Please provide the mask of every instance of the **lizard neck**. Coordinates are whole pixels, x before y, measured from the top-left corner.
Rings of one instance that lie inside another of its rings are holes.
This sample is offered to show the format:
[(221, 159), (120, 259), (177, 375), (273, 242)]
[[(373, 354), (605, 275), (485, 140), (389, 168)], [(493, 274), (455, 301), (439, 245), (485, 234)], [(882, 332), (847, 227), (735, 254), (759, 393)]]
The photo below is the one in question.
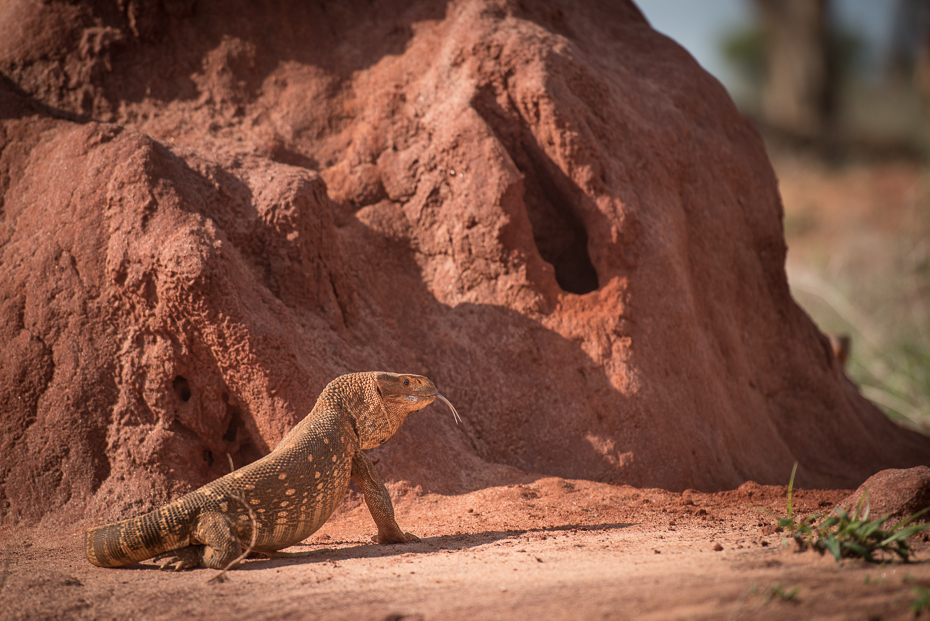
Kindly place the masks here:
[(379, 445), (393, 435), (402, 420), (396, 421), (386, 413), (373, 373), (355, 373), (341, 376), (330, 383), (319, 398), (317, 406), (342, 413), (358, 442), (358, 446), (363, 449), (373, 448)]

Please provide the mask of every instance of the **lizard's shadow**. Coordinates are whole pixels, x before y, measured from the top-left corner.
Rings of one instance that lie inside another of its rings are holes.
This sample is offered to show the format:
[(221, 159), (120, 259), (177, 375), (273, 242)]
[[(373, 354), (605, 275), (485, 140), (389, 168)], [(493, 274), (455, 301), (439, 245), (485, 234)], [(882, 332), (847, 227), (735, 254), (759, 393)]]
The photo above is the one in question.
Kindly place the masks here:
[[(361, 559), (382, 558), (412, 554), (425, 554), (457, 551), (514, 539), (523, 535), (535, 533), (543, 534), (579, 530), (592, 531), (626, 529), (636, 524), (612, 522), (595, 524), (570, 524), (522, 529), (492, 530), (468, 534), (445, 535), (421, 538), (421, 542), (399, 545), (383, 545), (361, 541), (311, 544), (297, 544), (297, 546), (314, 547), (309, 556), (289, 557), (266, 557), (258, 555), (247, 559), (233, 571), (253, 571), (293, 565)], [(157, 565), (145, 562), (127, 565), (117, 568), (127, 570), (160, 570)], [(357, 545), (333, 548), (327, 545), (341, 545), (345, 543), (356, 543)]]
[(582, 530), (594, 531), (623, 529), (635, 525), (632, 523), (604, 523), (586, 525), (574, 524), (522, 529), (492, 530), (469, 534), (444, 535), (432, 537), (423, 537), (420, 542), (401, 545), (383, 545), (359, 542), (356, 546), (329, 548), (322, 544), (308, 556), (275, 558), (258, 557), (249, 559), (238, 567), (236, 571), (250, 571), (301, 564), (344, 561), (358, 559), (384, 558), (412, 554), (425, 554), (457, 551), (496, 543), (516, 538), (526, 534), (537, 533), (543, 534), (561, 531)]

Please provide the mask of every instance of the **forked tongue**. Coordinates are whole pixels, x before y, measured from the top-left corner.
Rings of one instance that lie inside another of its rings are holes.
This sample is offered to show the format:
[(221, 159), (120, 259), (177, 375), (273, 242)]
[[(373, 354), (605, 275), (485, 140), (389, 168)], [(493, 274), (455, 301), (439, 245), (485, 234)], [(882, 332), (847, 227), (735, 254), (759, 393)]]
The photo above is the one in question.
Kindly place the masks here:
[(461, 419), (457, 412), (456, 408), (451, 404), (451, 402), (442, 395), (437, 392), (436, 397), (440, 399), (449, 407), (453, 414), (454, 419), (457, 424), (461, 423)]

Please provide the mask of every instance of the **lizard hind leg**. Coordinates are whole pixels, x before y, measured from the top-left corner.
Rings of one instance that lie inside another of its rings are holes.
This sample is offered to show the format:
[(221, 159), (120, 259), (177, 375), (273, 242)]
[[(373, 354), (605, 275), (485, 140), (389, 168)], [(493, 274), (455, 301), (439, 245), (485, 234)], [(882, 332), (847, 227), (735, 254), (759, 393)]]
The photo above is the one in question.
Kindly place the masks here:
[(243, 547), (228, 518), (225, 514), (217, 512), (206, 512), (200, 514), (193, 529), (191, 539), (192, 545), (165, 553), (155, 558), (156, 562), (164, 560), (160, 565), (161, 569), (178, 571), (199, 566), (216, 569), (225, 569), (242, 555)]
[(192, 535), (192, 539), (204, 544), (202, 566), (217, 569), (225, 569), (238, 558), (242, 555), (244, 547), (232, 526), (230, 519), (224, 513), (216, 512), (207, 512), (200, 515)]

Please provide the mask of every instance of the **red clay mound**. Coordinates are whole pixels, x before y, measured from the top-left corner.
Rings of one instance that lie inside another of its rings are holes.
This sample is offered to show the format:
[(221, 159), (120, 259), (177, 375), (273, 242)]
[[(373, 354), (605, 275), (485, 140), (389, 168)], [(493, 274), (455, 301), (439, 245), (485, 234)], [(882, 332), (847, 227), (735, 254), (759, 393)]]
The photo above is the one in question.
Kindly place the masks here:
[(445, 494), (473, 489), (524, 471), (677, 490), (733, 488), (746, 480), (783, 484), (797, 459), (800, 485), (853, 487), (881, 468), (910, 466), (930, 460), (930, 441), (891, 424), (838, 370), (825, 339), (788, 296), (780, 198), (762, 143), (719, 85), (674, 43), (651, 30), (634, 6), (620, 2), (348, 2), (335, 7), (285, 0), (266, 12), (251, 2), (38, 3), (13, 0), (0, 9), (0, 357), (0, 512), (9, 519), (35, 519), (51, 511), (110, 518), (146, 508), (228, 471), (227, 452), (238, 466), (260, 456), (309, 410), (322, 386), (341, 372), (382, 369), (426, 374), (457, 405), (466, 422), (458, 428), (440, 405), (413, 418), (374, 456), (384, 477)]
[[(873, 520), (885, 515), (895, 521), (908, 518), (920, 511), (930, 509), (930, 467), (920, 466), (906, 470), (894, 469), (884, 470), (872, 476), (839, 505), (854, 516), (856, 511), (862, 512), (868, 507)], [(930, 515), (925, 513), (916, 519), (920, 522), (930, 522)], [(885, 527), (892, 526), (890, 521)]]

